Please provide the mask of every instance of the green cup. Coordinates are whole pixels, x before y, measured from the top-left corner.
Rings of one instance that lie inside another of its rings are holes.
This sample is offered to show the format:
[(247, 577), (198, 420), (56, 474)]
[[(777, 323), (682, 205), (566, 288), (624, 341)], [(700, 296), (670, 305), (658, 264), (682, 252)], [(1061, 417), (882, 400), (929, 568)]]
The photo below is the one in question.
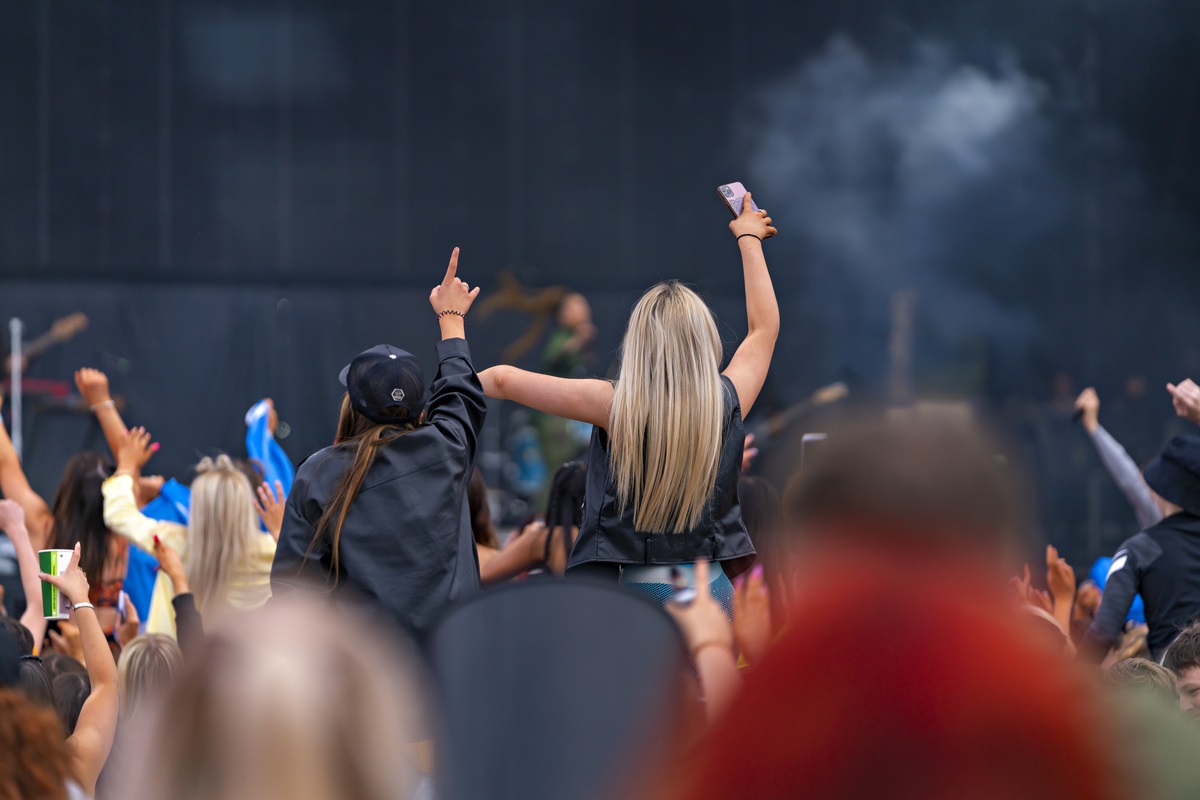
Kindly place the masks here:
[[(70, 604), (57, 587), (43, 580), (42, 587), (43, 614), (45, 619), (52, 620), (65, 620), (69, 618), (69, 610)], [(74, 550), (42, 550), (38, 551), (40, 571), (46, 574), (56, 576), (63, 573), (68, 569)]]

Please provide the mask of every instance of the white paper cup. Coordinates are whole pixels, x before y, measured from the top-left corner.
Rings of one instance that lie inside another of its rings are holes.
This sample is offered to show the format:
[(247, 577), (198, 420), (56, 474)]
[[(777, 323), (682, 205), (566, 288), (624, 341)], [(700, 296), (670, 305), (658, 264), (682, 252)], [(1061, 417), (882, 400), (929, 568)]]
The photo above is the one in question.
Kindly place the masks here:
[[(61, 593), (57, 587), (43, 580), (42, 585), (42, 598), (44, 618), (50, 620), (65, 620), (69, 618), (70, 603)], [(46, 574), (57, 576), (65, 572), (69, 566), (74, 550), (42, 550), (38, 551), (40, 571)]]

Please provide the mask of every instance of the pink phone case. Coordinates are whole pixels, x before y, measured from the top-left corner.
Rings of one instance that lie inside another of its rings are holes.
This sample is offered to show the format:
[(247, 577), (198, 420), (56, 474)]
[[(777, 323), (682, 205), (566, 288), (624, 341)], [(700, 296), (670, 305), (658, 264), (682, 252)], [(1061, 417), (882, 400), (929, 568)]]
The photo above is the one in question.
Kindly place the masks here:
[[(719, 186), (718, 191), (724, 201), (734, 217), (740, 216), (742, 212), (746, 190), (742, 183), (738, 182), (734, 182), (725, 185)], [(759, 210), (757, 205), (751, 197), (751, 208), (755, 211)]]

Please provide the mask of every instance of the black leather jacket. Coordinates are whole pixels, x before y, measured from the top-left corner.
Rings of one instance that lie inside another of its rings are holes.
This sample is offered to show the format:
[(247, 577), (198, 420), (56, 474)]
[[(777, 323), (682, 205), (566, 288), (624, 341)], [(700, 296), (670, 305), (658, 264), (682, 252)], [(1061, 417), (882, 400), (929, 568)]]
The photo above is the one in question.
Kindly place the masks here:
[(634, 528), (632, 507), (626, 508), (623, 514), (609, 473), (608, 438), (604, 429), (595, 428), (591, 440), (583, 523), (569, 559), (568, 569), (598, 564), (627, 565), (670, 565), (691, 563), (701, 558), (721, 563), (726, 575), (732, 578), (749, 568), (755, 559), (756, 553), (742, 518), (738, 490), (745, 435), (738, 396), (732, 382), (723, 376), (722, 381), (726, 390), (725, 421), (716, 482), (704, 518), (692, 532), (666, 534), (642, 532)]
[(426, 410), (426, 423), (380, 450), (352, 504), (341, 532), (337, 575), (333, 574), (330, 541), (324, 534), (306, 558), (319, 518), (353, 459), (353, 450), (335, 445), (315, 453), (300, 465), (288, 501), (271, 575), (272, 592), (277, 595), (297, 587), (318, 592), (346, 590), (383, 608), (406, 630), (420, 639), (440, 612), (452, 602), (479, 590), (479, 568), (469, 517), (466, 493), (486, 412), (486, 399), (463, 338), (438, 343), (439, 368)]

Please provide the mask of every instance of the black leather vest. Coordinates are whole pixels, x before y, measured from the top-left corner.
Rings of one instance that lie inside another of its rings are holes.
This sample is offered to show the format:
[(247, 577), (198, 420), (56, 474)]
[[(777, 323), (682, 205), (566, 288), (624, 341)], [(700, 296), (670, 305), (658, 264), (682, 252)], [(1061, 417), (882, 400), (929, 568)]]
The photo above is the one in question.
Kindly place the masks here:
[(704, 517), (697, 527), (688, 532), (663, 534), (638, 531), (634, 526), (632, 506), (621, 513), (620, 504), (610, 477), (607, 432), (601, 428), (594, 428), (590, 444), (583, 524), (569, 559), (568, 568), (594, 563), (664, 565), (691, 563), (701, 558), (721, 562), (726, 575), (732, 578), (748, 569), (754, 561), (756, 553), (742, 518), (738, 490), (745, 435), (739, 402), (732, 382), (722, 376), (726, 399), (725, 421), (716, 482)]

